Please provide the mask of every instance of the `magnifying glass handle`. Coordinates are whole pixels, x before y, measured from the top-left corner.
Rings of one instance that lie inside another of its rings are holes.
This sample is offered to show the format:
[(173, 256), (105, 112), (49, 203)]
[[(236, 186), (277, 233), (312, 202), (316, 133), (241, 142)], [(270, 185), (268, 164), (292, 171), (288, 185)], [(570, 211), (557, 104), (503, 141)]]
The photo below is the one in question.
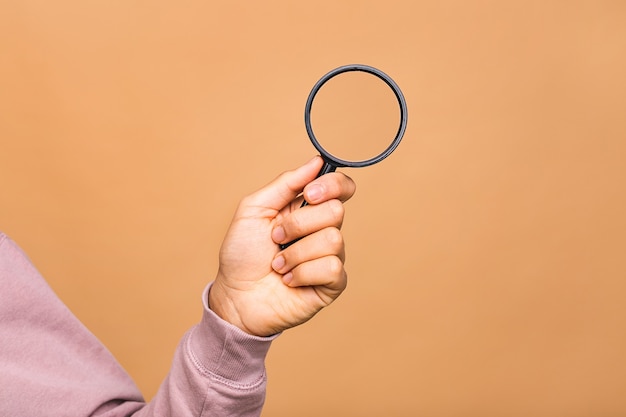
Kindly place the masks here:
[(317, 178), (318, 178), (325, 174), (333, 172), (337, 169), (337, 165), (333, 164), (329, 162), (324, 158), (324, 164), (319, 172), (316, 177)]
[[(337, 167), (329, 162), (325, 161), (323, 166), (317, 175), (316, 178), (318, 178), (325, 174), (330, 173), (335, 171)], [(294, 243), (301, 239), (302, 238), (299, 238), (285, 244), (280, 244), (279, 246), (281, 250), (283, 250), (290, 246)], [(308, 205), (308, 202), (304, 199), (300, 207), (300, 208), (304, 207)]]

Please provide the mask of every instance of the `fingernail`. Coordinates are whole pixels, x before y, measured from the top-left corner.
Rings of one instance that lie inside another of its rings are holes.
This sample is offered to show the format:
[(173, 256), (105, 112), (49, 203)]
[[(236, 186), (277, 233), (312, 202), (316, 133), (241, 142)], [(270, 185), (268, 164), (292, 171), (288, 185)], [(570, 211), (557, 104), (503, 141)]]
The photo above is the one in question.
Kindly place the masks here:
[(290, 272), (289, 272), (282, 276), (283, 283), (286, 285), (290, 285), (289, 284), (293, 279), (293, 274)]
[(278, 272), (279, 271), (283, 268), (286, 262), (283, 256), (277, 256), (272, 262), (272, 268), (276, 271)]
[(282, 226), (278, 226), (272, 230), (272, 238), (274, 242), (279, 243), (284, 241), (286, 236), (284, 228)]
[(307, 197), (309, 202), (315, 202), (319, 200), (322, 197), (323, 193), (323, 187), (318, 184), (314, 184), (309, 187), (308, 187), (306, 191)]

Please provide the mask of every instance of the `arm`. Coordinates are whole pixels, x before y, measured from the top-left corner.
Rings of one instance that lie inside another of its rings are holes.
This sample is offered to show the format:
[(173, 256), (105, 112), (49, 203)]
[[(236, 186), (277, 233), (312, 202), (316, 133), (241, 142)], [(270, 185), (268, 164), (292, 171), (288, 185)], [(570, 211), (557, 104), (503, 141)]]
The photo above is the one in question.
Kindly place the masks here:
[[(222, 246), (219, 270), (216, 278), (203, 295), (204, 312), (201, 322), (184, 336), (175, 354), (170, 372), (154, 399), (146, 404), (130, 378), (110, 354), (58, 299), (22, 252), (0, 233), (0, 388), (0, 415), (136, 417), (160, 416), (195, 417), (256, 416), (260, 414), (265, 395), (265, 355), (277, 333), (306, 321), (340, 294), (346, 285), (343, 244), (339, 230), (343, 217), (342, 202), (354, 194), (354, 184), (347, 176), (335, 173), (315, 179), (322, 159), (316, 158), (303, 166), (283, 174), (267, 186), (242, 200)], [(307, 236), (282, 252), (277, 245), (302, 236)], [(296, 197), (302, 190), (310, 205), (299, 210), (301, 198)]]
[[(242, 200), (235, 214), (220, 251), (220, 264), (216, 279), (204, 295), (205, 311), (202, 323), (189, 333), (178, 350), (171, 372), (156, 398), (137, 415), (218, 416), (255, 416), (260, 414), (265, 394), (264, 360), (271, 341), (280, 332), (305, 322), (339, 296), (346, 285), (344, 246), (340, 231), (344, 213), (342, 203), (353, 195), (355, 186), (351, 179), (342, 174), (336, 173), (314, 179), (322, 164), (321, 158), (317, 157), (298, 169), (284, 173), (267, 186)], [(277, 245), (306, 236), (282, 252)], [(300, 209), (302, 191), (310, 205)]]

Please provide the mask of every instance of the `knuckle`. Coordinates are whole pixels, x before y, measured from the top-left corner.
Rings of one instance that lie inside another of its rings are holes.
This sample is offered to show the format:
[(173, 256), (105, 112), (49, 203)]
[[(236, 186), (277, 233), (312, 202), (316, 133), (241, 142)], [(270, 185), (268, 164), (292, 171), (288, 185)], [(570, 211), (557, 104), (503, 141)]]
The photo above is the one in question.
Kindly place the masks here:
[(356, 184), (352, 178), (346, 175), (343, 177), (345, 177), (350, 191), (350, 196), (353, 196), (356, 192), (357, 187)]
[(326, 228), (326, 239), (328, 247), (332, 248), (334, 253), (339, 253), (344, 245), (343, 235), (339, 229), (334, 227)]
[(345, 209), (344, 206), (340, 201), (335, 199), (336, 200), (332, 200), (328, 201), (328, 207), (330, 211), (333, 218), (333, 220), (341, 222), (343, 219), (345, 213)]
[(344, 271), (342, 277), (342, 278), (340, 281), (340, 290), (342, 291), (346, 289), (348, 284), (348, 276), (344, 269)]
[(338, 257), (334, 256), (329, 258), (328, 263), (328, 268), (331, 275), (336, 276), (342, 275), (344, 270), (342, 261), (338, 258)]
[(331, 186), (334, 194), (342, 199), (348, 199), (355, 193), (356, 189), (356, 185), (352, 178), (348, 176), (343, 173), (335, 173), (338, 174), (332, 177), (332, 184)]
[(303, 228), (304, 227), (303, 222), (298, 212), (295, 212), (290, 215), (288, 219), (285, 223), (285, 227), (288, 228), (292, 235), (293, 234), (298, 234), (302, 232)]

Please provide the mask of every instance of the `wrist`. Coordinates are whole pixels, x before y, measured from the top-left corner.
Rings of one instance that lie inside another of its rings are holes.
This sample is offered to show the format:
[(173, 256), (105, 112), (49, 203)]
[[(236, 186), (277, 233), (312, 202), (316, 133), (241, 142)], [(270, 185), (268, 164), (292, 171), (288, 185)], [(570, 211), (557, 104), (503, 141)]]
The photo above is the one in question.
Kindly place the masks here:
[(216, 314), (219, 318), (249, 334), (255, 335), (247, 329), (241, 320), (234, 303), (230, 297), (228, 297), (227, 293), (217, 280), (211, 286), (208, 295), (208, 308)]

